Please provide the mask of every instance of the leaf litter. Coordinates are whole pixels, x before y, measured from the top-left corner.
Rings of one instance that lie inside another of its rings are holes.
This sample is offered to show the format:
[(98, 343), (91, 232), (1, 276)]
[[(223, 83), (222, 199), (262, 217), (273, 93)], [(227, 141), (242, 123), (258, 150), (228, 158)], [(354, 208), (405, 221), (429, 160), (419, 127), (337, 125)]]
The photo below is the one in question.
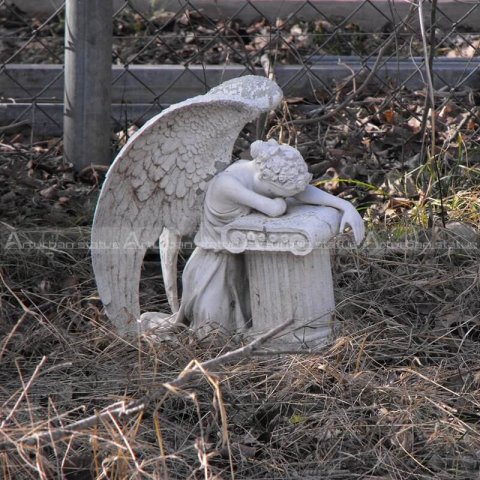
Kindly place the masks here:
[[(347, 82), (339, 83), (334, 101), (326, 92), (317, 92), (317, 104), (301, 98), (289, 99), (268, 121), (265, 131), (301, 149), (318, 185), (355, 203), (369, 225), (367, 239), (357, 250), (344, 234), (332, 245), (338, 336), (326, 346), (312, 353), (258, 356), (208, 372), (184, 390), (172, 390), (152, 407), (121, 421), (110, 420), (51, 444), (23, 445), (22, 440), (38, 432), (67, 426), (116, 402), (139, 398), (178, 376), (193, 359), (203, 361), (235, 348), (242, 339), (226, 338), (216, 331), (202, 339), (187, 330), (160, 340), (146, 334), (138, 339), (120, 339), (112, 332), (96, 292), (88, 250), (89, 226), (106, 168), (95, 165), (79, 173), (63, 160), (59, 139), (40, 140), (32, 146), (27, 132), (2, 132), (0, 150), (1, 247), (0, 308), (2, 320), (0, 338), (0, 470), (4, 478), (130, 478), (401, 479), (473, 479), (480, 472), (480, 378), (479, 166), (477, 102), (473, 91), (465, 104), (457, 101), (439, 102), (437, 114), (437, 157), (432, 161), (423, 151), (431, 128), (428, 117), (422, 127), (425, 93), (403, 90), (399, 101), (385, 86), (373, 84), (333, 117), (322, 122), (294, 123), (315, 118), (322, 111), (335, 108), (355, 86)], [(167, 309), (155, 250), (146, 256), (141, 287), (143, 307), (147, 310)], [(234, 156), (243, 156), (257, 129), (249, 125), (237, 143)], [(251, 25), (261, 41), (263, 24)], [(302, 39), (301, 25), (288, 33)]]

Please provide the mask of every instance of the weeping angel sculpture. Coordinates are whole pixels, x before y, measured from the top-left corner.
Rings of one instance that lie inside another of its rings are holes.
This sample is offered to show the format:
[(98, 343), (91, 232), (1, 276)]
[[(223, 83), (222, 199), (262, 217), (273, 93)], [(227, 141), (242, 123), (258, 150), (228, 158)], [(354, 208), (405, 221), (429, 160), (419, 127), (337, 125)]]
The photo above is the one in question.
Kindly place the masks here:
[[(342, 212), (340, 230), (350, 226), (358, 243), (362, 240), (364, 233), (362, 219), (350, 203), (309, 185), (311, 177), (300, 153), (290, 146), (280, 145), (274, 140), (254, 142), (251, 146), (252, 161), (240, 160), (230, 165), (234, 142), (246, 123), (275, 108), (284, 96), (277, 84), (263, 77), (246, 76), (225, 82), (207, 93), (172, 106), (153, 118), (133, 136), (120, 152), (109, 170), (97, 205), (92, 232), (92, 260), (99, 293), (107, 314), (120, 334), (137, 332), (140, 320), (139, 287), (141, 268), (146, 249), (159, 240), (163, 276), (168, 300), (177, 322), (188, 322), (195, 330), (213, 322), (231, 332), (248, 329), (250, 314), (247, 278), (242, 256), (224, 251), (221, 246), (221, 232), (223, 227), (237, 218), (256, 210), (272, 218), (283, 215), (287, 208), (287, 199), (293, 198), (296, 202), (334, 207)], [(197, 247), (186, 265), (182, 280), (183, 292), (181, 305), (178, 300), (176, 266), (181, 237), (198, 231), (194, 239)]]

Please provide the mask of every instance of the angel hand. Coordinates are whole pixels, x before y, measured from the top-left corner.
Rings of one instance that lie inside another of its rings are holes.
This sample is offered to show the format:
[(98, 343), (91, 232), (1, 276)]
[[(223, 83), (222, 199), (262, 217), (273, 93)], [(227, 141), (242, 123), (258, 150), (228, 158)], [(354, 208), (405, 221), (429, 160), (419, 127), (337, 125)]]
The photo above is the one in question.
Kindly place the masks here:
[(282, 215), (286, 212), (287, 206), (285, 199), (278, 197), (279, 198), (269, 199), (268, 206), (265, 210), (266, 214), (272, 217), (277, 217)]
[(365, 232), (363, 220), (360, 215), (352, 205), (343, 211), (343, 215), (341, 220), (340, 229), (342, 233), (346, 226), (349, 225), (353, 232), (355, 240), (357, 245), (361, 243), (365, 235)]

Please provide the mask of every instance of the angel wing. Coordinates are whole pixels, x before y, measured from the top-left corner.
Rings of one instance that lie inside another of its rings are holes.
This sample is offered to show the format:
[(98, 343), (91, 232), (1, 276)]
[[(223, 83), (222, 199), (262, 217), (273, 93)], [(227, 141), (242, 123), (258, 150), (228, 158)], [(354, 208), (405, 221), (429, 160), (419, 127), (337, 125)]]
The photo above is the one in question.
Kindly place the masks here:
[[(108, 317), (122, 334), (137, 330), (137, 320), (140, 316), (139, 293), (140, 272), (146, 249), (154, 244), (164, 229), (168, 230), (162, 236), (160, 247), (169, 249), (162, 257), (163, 267), (171, 268), (178, 252), (178, 236), (194, 233), (200, 221), (207, 181), (230, 164), (234, 142), (245, 124), (278, 105), (283, 95), (277, 84), (263, 77), (247, 76), (228, 81), (212, 89), (208, 93), (171, 106), (145, 124), (121, 150), (109, 170), (98, 201), (92, 229), (92, 263), (99, 293)], [(179, 307), (175, 303), (176, 276), (169, 270), (167, 291), (173, 310)]]

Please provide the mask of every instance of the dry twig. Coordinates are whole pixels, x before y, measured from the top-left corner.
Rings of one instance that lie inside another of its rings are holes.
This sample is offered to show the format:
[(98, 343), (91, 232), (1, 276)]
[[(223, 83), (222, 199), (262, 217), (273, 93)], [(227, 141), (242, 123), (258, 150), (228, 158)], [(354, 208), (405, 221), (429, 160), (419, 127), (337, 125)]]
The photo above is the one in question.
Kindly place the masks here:
[(75, 422), (68, 426), (38, 433), (21, 439), (4, 441), (0, 443), (0, 451), (16, 445), (35, 445), (54, 442), (97, 424), (107, 419), (118, 419), (133, 415), (144, 410), (149, 404), (163, 396), (167, 392), (183, 387), (195, 376), (201, 373), (240, 359), (247, 358), (253, 354), (257, 348), (284, 330), (293, 323), (293, 318), (258, 337), (248, 344), (233, 351), (228, 352), (216, 358), (200, 363), (189, 370), (182, 372), (176, 379), (171, 382), (163, 384), (154, 392), (134, 401), (126, 403), (123, 401), (109, 406), (100, 413)]
[(300, 125), (305, 125), (326, 120), (332, 117), (349, 105), (369, 84), (374, 75), (376, 74), (382, 60), (385, 52), (387, 49), (397, 37), (399, 29), (406, 23), (413, 13), (414, 9), (412, 4), (407, 15), (403, 21), (398, 23), (389, 37), (379, 50), (375, 62), (367, 76), (360, 86), (357, 88), (332, 110), (318, 117), (308, 119), (294, 120), (287, 122), (296, 126)]

